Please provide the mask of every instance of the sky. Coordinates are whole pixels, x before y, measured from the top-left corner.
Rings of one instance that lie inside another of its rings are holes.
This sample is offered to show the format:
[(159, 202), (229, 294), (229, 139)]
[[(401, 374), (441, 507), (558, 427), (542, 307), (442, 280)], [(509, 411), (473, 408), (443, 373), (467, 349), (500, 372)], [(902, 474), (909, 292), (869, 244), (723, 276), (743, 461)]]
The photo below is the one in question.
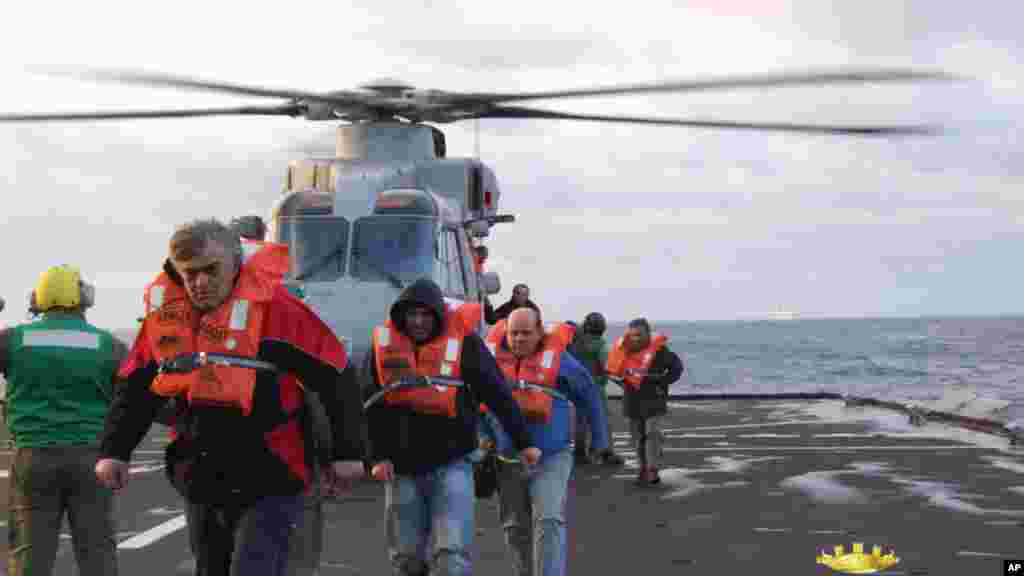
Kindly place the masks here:
[[(509, 297), (513, 283), (526, 282), (547, 314), (569, 319), (600, 309), (614, 322), (642, 315), (660, 321), (758, 318), (783, 310), (806, 317), (1024, 314), (1018, 258), (1024, 238), (1024, 156), (1018, 137), (1024, 118), (1019, 25), (1024, 9), (1010, 2), (861, 1), (703, 0), (691, 2), (567, 3), (398, 2), (269, 4), (181, 1), (158, 12), (134, 2), (23, 3), (7, 8), (0, 44), (0, 112), (32, 112), (267, 104), (275, 101), (160, 89), (94, 84), (33, 74), (39, 68), (73, 66), (142, 69), (232, 82), (314, 91), (350, 89), (377, 77), (395, 77), (421, 88), (473, 91), (526, 91), (815, 68), (917, 67), (969, 76), (970, 81), (947, 84), (817, 87), (552, 101), (529, 104), (574, 112), (832, 123), (941, 123), (947, 130), (938, 137), (889, 139), (718, 131), (554, 121), (489, 120), (444, 126), (450, 156), (478, 156), (495, 169), (502, 191), (501, 212), (516, 214), (517, 222), (496, 227), (489, 241), (492, 269), (503, 278), (496, 305)], [(104, 327), (131, 328), (142, 307), (142, 288), (159, 270), (173, 226), (196, 217), (267, 213), (284, 185), (287, 161), (306, 149), (333, 150), (333, 126), (288, 118), (210, 118), (0, 126), (1, 242), (5, 249), (0, 294), (9, 302), (0, 323), (19, 322), (36, 276), (51, 264), (75, 263), (98, 288), (90, 319)]]

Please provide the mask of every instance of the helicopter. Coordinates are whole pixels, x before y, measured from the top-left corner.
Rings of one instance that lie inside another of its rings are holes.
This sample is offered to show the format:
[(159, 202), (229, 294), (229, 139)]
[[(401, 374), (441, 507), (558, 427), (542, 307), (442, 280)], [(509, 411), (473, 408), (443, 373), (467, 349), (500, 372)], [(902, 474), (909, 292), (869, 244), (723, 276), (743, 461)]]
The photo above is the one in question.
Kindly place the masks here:
[[(445, 134), (437, 125), (477, 119), (564, 120), (718, 129), (768, 131), (867, 137), (929, 135), (940, 131), (935, 126), (840, 126), (580, 114), (522, 106), (519, 102), (607, 96), (817, 85), (955, 80), (945, 73), (901, 69), (790, 72), (740, 77), (725, 77), (523, 93), (464, 93), (416, 87), (395, 79), (380, 79), (360, 85), (357, 89), (320, 93), (218, 82), (159, 73), (119, 70), (92, 70), (49, 73), (83, 80), (278, 99), (278, 104), (195, 109), (0, 115), (0, 123), (156, 119), (214, 116), (290, 116), (316, 122), (338, 122), (334, 156), (293, 159), (287, 168), (285, 189), (270, 209), (269, 240), (288, 245), (292, 268), (286, 282), (300, 288), (305, 300), (346, 344), (354, 360), (367, 350), (373, 327), (387, 317), (387, 309), (404, 286), (423, 276), (438, 282), (449, 304), (487, 304), (487, 297), (501, 291), (500, 279), (495, 272), (484, 272), (473, 254), (497, 224), (515, 222), (514, 214), (498, 214), (501, 194), (494, 168), (476, 158), (448, 158)], [(486, 318), (481, 313), (478, 330), (487, 331)]]
[[(931, 135), (940, 130), (933, 126), (837, 126), (580, 114), (521, 106), (520, 102), (590, 97), (812, 85), (955, 80), (947, 74), (909, 70), (852, 70), (797, 72), (741, 77), (728, 77), (526, 93), (462, 93), (430, 89), (422, 90), (398, 80), (382, 79), (361, 85), (355, 90), (318, 93), (216, 82), (149, 72), (91, 70), (64, 74), (86, 80), (270, 98), (280, 101), (269, 105), (195, 109), (39, 114), (0, 114), (0, 123), (92, 121), (230, 116), (286, 116), (316, 122), (337, 122), (335, 154), (290, 160), (282, 193), (272, 204), (269, 215), (269, 240), (289, 246), (290, 270), (285, 282), (300, 289), (304, 300), (346, 345), (351, 362), (358, 366), (369, 347), (372, 329), (386, 318), (390, 306), (404, 286), (421, 277), (429, 277), (441, 287), (448, 304), (487, 304), (487, 297), (502, 290), (498, 274), (483, 271), (472, 255), (477, 246), (483, 246), (495, 225), (514, 222), (515, 215), (498, 213), (502, 193), (493, 167), (475, 158), (448, 158), (445, 134), (437, 125), (482, 119), (587, 121), (691, 128), (787, 132), (855, 137)], [(302, 529), (311, 543), (324, 531), (323, 503), (316, 503)], [(298, 560), (291, 573), (310, 574), (319, 563), (319, 549)], [(482, 334), (487, 331), (486, 315), (481, 315), (477, 329)]]

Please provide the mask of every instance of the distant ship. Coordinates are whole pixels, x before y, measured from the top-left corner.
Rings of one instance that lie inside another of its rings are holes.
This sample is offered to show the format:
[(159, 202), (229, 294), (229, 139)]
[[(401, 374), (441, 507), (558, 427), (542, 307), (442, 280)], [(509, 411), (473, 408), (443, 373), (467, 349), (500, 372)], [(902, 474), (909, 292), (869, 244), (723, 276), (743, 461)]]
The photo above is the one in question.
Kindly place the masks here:
[(794, 320), (799, 318), (799, 314), (795, 311), (780, 308), (773, 311), (768, 314), (768, 319), (773, 320)]

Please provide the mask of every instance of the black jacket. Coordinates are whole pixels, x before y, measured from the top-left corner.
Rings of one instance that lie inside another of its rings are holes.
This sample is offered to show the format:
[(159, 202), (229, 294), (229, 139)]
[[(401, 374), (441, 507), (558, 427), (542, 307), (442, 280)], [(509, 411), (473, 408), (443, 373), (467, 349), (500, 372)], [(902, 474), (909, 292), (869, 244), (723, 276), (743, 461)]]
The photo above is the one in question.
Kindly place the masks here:
[(493, 311), (493, 315), (485, 319), (488, 324), (494, 324), (503, 319), (506, 319), (511, 313), (514, 310), (521, 307), (528, 307), (540, 312), (539, 308), (535, 303), (528, 299), (524, 305), (518, 305), (511, 299)]
[(647, 376), (636, 391), (624, 386), (623, 407), (624, 416), (628, 419), (641, 419), (654, 417), (666, 414), (668, 409), (667, 402), (669, 387), (681, 377), (684, 370), (683, 364), (680, 358), (665, 345), (655, 355), (648, 371), (653, 374), (668, 374), (660, 377)]
[[(306, 485), (266, 445), (266, 434), (289, 419), (283, 410), (281, 378), (262, 371), (257, 376), (252, 413), (246, 417), (240, 410), (211, 407), (186, 408), (187, 403), (182, 397), (175, 424), (181, 434), (167, 449), (168, 473), (178, 461), (193, 460), (199, 452), (210, 455), (192, 467), (195, 477), (219, 477), (218, 485), (226, 489), (243, 491), (246, 498), (300, 493)], [(268, 307), (257, 357), (273, 364), (317, 393), (330, 421), (332, 460), (363, 460), (363, 420), (357, 371), (348, 361), (346, 351), (328, 327), (303, 303), (278, 286)], [(151, 391), (150, 385), (157, 375), (157, 367), (144, 326), (122, 368), (118, 392), (109, 412), (101, 439), (101, 456), (126, 461), (148, 431), (158, 412), (168, 403), (168, 399)], [(305, 460), (306, 482), (310, 477), (313, 453), (312, 435), (307, 412), (302, 408), (297, 415), (299, 434), (280, 434), (274, 440), (288, 451), (290, 459)]]
[[(499, 419), (503, 427), (515, 441), (519, 450), (530, 446), (524, 420), (507, 384), (484, 342), (475, 334), (467, 334), (463, 340), (460, 367), (461, 379), (468, 385), (459, 392), (459, 412), (456, 418), (420, 414), (406, 408), (388, 405), (379, 401), (368, 409), (366, 415), (368, 427), (367, 454), (371, 464), (390, 459), (397, 474), (412, 475), (427, 472), (467, 455), (478, 447), (477, 429), (479, 404), (483, 402)], [(442, 293), (432, 281), (417, 281), (406, 288), (390, 309), (390, 318), (394, 328), (403, 333), (407, 307), (414, 303), (429, 307), (435, 317), (435, 331), (431, 338), (441, 337), (444, 330), (444, 303)], [(366, 354), (363, 369), (364, 400), (381, 389), (377, 379), (375, 353), (373, 348)]]

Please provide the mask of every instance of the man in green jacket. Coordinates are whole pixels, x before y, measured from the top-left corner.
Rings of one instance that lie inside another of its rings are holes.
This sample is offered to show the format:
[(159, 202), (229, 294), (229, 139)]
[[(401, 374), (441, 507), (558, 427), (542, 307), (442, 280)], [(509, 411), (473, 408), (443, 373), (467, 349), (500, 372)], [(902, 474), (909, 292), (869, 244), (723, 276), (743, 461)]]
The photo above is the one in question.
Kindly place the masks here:
[[(606, 330), (606, 321), (603, 315), (598, 312), (592, 312), (585, 317), (581, 330), (582, 334), (578, 333), (570, 348), (570, 352), (591, 374), (604, 406), (604, 414), (608, 415), (608, 400), (606, 388), (607, 380), (604, 369), (608, 354), (608, 346), (603, 336)], [(625, 461), (615, 453), (612, 443), (603, 453), (590, 455), (586, 442), (589, 433), (587, 429), (591, 424), (584, 418), (577, 418), (575, 433), (575, 458), (578, 464), (589, 462), (592, 457), (608, 465), (622, 465)], [(607, 433), (611, 440), (610, 418), (605, 418), (605, 424), (608, 428)]]
[(118, 575), (112, 491), (98, 484), (93, 468), (99, 456), (98, 441), (111, 400), (118, 367), (128, 348), (109, 332), (87, 323), (84, 312), (94, 301), (94, 287), (82, 281), (78, 269), (59, 265), (42, 273), (30, 299), (29, 311), (37, 316), (34, 321), (0, 331), (0, 373), (8, 380), (4, 416), (16, 450), (10, 472), (9, 549), (6, 569), (11, 576), (52, 575), (63, 514), (67, 515), (80, 574)]

